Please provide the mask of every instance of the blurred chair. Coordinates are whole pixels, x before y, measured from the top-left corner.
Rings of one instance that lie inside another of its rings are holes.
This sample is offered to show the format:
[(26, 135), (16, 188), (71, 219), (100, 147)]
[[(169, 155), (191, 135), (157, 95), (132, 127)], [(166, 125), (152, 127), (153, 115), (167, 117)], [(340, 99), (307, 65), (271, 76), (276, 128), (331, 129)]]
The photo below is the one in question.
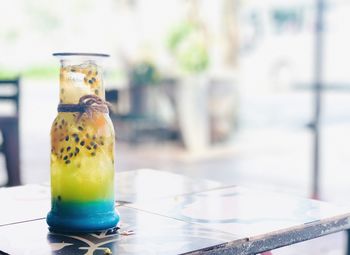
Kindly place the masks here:
[[(117, 139), (126, 141), (135, 144), (145, 141), (153, 141), (178, 140), (178, 132), (170, 125), (158, 118), (157, 114), (158, 108), (149, 103), (154, 101), (156, 97), (169, 97), (166, 91), (167, 83), (166, 81), (158, 84), (137, 86), (131, 87), (121, 90), (106, 90), (106, 100), (112, 104), (112, 110), (110, 114), (112, 121), (116, 128)], [(127, 101), (128, 106), (126, 110), (121, 107), (125, 101)], [(126, 97), (129, 99), (123, 101)]]
[(2, 142), (0, 145), (0, 152), (4, 154), (8, 179), (6, 185), (9, 186), (21, 185), (20, 176), (20, 162), (19, 139), (19, 106), (20, 86), (20, 82), (19, 78), (11, 80), (0, 80), (0, 102), (3, 103), (8, 102), (12, 104), (15, 109), (13, 114), (11, 114), (0, 112), (0, 129), (2, 136)]
[(119, 92), (117, 89), (107, 89), (105, 92), (105, 97), (106, 101), (108, 101), (111, 105), (111, 114), (118, 112)]

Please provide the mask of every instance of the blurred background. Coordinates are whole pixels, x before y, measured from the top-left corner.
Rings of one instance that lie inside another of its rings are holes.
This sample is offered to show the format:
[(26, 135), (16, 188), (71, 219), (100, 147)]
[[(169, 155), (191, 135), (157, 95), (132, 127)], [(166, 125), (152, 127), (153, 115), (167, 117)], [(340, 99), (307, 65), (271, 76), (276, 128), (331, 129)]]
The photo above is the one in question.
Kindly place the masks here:
[[(0, 85), (0, 145), (0, 183), (10, 185), (7, 168), (20, 169), (21, 183), (40, 183), (49, 181), (50, 128), (58, 105), (59, 61), (52, 56), (52, 52), (97, 52), (108, 53), (112, 56), (105, 64), (107, 97), (113, 105), (112, 119), (117, 133), (116, 163), (118, 172), (141, 168), (150, 168), (218, 181), (230, 185), (237, 184), (250, 187), (281, 191), (309, 197), (317, 197), (338, 204), (347, 204), (350, 187), (349, 159), (350, 139), (350, 74), (348, 70), (350, 35), (350, 0), (325, 0), (323, 8), (317, 9), (317, 0), (215, 0), (114, 0), (36, 1), (14, 0), (4, 3), (0, 23), (0, 80), (8, 80)], [(330, 245), (318, 242), (281, 249), (279, 254), (322, 254), (310, 252), (317, 247), (325, 254), (341, 254), (343, 244), (333, 245), (345, 238), (337, 234), (328, 238)], [(318, 129), (319, 153), (315, 160), (315, 133)], [(323, 17), (323, 25), (317, 36), (317, 17)], [(319, 183), (314, 180), (315, 168), (319, 171)], [(321, 107), (319, 118), (315, 114), (319, 102)], [(316, 182), (320, 184), (317, 195), (313, 186)], [(322, 94), (317, 102), (317, 93)]]

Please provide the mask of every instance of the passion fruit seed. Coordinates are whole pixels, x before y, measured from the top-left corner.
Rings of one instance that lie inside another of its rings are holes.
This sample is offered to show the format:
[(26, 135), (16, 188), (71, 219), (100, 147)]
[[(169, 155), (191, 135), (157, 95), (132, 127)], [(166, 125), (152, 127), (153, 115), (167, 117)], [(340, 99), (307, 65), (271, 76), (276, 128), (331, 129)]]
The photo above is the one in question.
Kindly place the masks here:
[(104, 251), (104, 255), (112, 255), (112, 251), (108, 248), (105, 248)]

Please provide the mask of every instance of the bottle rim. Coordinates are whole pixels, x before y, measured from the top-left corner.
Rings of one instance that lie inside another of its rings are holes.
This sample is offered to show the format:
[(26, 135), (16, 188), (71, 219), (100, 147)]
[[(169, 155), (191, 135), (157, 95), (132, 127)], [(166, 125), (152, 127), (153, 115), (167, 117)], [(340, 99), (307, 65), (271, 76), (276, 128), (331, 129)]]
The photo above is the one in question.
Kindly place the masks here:
[(60, 52), (58, 53), (53, 53), (52, 55), (56, 57), (61, 57), (78, 56), (95, 57), (110, 57), (110, 55), (109, 54), (101, 53), (94, 53), (78, 52)]

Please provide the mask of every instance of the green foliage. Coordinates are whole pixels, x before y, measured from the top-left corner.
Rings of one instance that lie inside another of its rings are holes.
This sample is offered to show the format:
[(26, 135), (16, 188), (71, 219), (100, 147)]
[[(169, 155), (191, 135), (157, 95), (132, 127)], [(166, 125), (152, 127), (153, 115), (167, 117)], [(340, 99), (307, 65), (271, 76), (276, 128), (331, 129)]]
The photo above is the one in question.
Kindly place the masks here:
[(206, 42), (203, 31), (197, 26), (191, 23), (184, 22), (173, 29), (170, 34), (168, 40), (168, 45), (169, 49), (174, 56), (180, 67), (182, 69), (187, 72), (194, 73), (198, 73), (206, 70), (209, 64), (209, 56), (207, 47)]
[(58, 75), (57, 70), (57, 66), (33, 66), (33, 67), (26, 69), (22, 70), (18, 70), (8, 69), (0, 67), (0, 79), (4, 79), (13, 78), (19, 76), (23, 78), (40, 79), (49, 79), (54, 78)]
[(19, 76), (19, 73), (12, 70), (7, 70), (0, 67), (0, 80), (3, 79), (11, 79), (15, 78)]
[(177, 48), (184, 39), (195, 29), (193, 25), (191, 23), (187, 22), (184, 22), (173, 28), (169, 35), (168, 41), (167, 44), (168, 44), (168, 48), (173, 52), (171, 53), (175, 53)]
[(23, 77), (28, 78), (37, 79), (41, 79), (54, 78), (59, 75), (58, 74), (57, 66), (34, 66), (32, 67), (27, 69), (22, 72)]
[(178, 61), (184, 70), (194, 73), (202, 72), (207, 68), (209, 63), (209, 59), (207, 50), (206, 46), (201, 39), (196, 36), (197, 35), (193, 35), (188, 38), (188, 40), (182, 44), (177, 53), (177, 57)]

